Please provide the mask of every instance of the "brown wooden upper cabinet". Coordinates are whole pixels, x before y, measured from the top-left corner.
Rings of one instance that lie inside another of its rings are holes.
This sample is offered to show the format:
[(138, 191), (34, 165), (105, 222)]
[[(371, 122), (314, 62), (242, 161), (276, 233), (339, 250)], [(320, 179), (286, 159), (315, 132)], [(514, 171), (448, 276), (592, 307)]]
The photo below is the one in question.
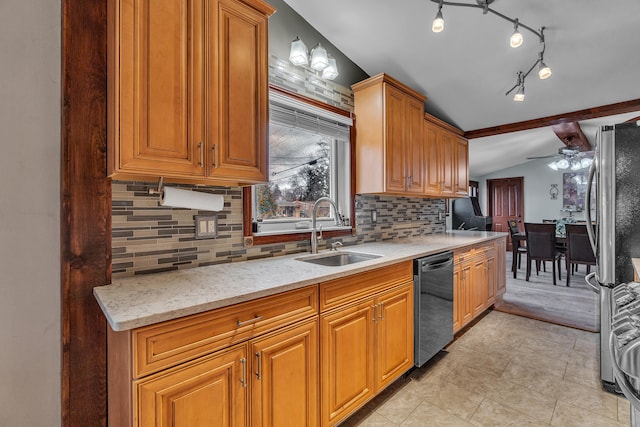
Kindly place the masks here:
[(167, 178), (194, 183), (232, 185), (267, 182), (268, 101), (268, 17), (276, 10), (261, 0), (115, 0), (109, 2), (109, 30), (108, 174), (117, 179)]
[(441, 197), (459, 197), (468, 195), (468, 158), (467, 143), (460, 130), (423, 112), (426, 97), (388, 75), (382, 73), (351, 86), (354, 92), (356, 127), (356, 193), (390, 194), (410, 196)]
[(430, 196), (441, 197), (468, 197), (468, 142), (462, 135), (461, 131), (430, 115), (425, 113), (424, 128), (424, 137), (427, 155), (426, 170), (425, 174), (426, 178), (425, 193)]

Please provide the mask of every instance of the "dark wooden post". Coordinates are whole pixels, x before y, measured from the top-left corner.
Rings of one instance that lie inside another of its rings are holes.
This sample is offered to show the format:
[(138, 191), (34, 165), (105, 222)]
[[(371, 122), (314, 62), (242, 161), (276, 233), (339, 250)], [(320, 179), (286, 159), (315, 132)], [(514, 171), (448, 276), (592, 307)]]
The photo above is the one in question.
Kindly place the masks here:
[(107, 0), (62, 0), (62, 101), (61, 148), (62, 152), (61, 179), (61, 221), (62, 353), (62, 426), (105, 426), (107, 422), (106, 409), (106, 322), (92, 294), (93, 287), (109, 283), (111, 271), (111, 184), (106, 177), (107, 69)]

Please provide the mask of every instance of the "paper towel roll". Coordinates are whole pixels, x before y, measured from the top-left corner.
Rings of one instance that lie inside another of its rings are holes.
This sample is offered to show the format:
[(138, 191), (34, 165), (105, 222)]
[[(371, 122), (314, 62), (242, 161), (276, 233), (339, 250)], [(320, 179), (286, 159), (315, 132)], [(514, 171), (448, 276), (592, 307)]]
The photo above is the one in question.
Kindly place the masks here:
[(166, 206), (211, 211), (219, 211), (223, 209), (224, 205), (224, 199), (222, 195), (217, 195), (200, 192), (181, 189), (173, 187), (164, 187), (161, 199), (160, 200), (160, 205)]

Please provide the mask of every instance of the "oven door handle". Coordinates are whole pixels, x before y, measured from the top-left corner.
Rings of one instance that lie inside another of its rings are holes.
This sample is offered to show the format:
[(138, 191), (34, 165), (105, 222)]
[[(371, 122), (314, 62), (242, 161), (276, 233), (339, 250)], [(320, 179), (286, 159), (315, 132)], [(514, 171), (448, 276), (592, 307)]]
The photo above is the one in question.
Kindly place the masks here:
[(596, 272), (592, 272), (587, 275), (584, 279), (587, 285), (589, 285), (596, 294), (600, 294), (600, 284), (596, 282), (595, 284), (590, 281), (596, 276)]
[(612, 330), (609, 337), (609, 351), (612, 363), (614, 374), (618, 381), (618, 385), (633, 407), (638, 411), (640, 411), (640, 399), (635, 395), (634, 389), (628, 381), (627, 377), (618, 364), (614, 340), (615, 340), (615, 335)]
[(453, 264), (453, 258), (448, 258), (444, 260), (439, 262), (433, 263), (423, 263), (421, 266), (421, 271), (423, 272), (436, 270), (440, 269), (445, 268)]

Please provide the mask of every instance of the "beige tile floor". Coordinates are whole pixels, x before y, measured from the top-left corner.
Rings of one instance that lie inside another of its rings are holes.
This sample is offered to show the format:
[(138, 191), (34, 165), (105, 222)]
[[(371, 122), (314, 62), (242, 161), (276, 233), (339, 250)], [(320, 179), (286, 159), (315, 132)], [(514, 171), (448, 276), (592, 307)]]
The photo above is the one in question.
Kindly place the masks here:
[(441, 353), (426, 365), (397, 382), (388, 390), (341, 425), (346, 426), (372, 427), (377, 426), (577, 426), (629, 426), (629, 404), (627, 400), (601, 390), (598, 375), (597, 334), (495, 311), (491, 311), (447, 348), (448, 354)]

